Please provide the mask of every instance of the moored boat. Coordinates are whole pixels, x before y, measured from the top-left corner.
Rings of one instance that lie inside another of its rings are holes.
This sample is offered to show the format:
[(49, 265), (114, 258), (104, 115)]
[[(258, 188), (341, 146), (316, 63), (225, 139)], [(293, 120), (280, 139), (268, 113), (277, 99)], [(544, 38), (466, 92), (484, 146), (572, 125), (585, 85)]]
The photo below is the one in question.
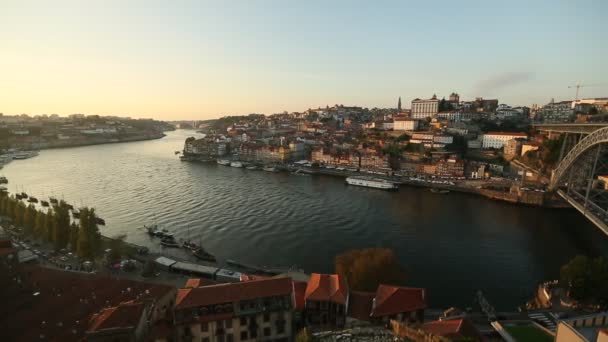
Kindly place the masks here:
[(231, 163), (230, 160), (222, 159), (218, 159), (217, 161), (217, 165), (218, 164), (226, 166), (230, 166)]
[(4, 176), (0, 176), (0, 184), (6, 184), (8, 183), (8, 179)]
[(96, 222), (98, 225), (102, 225), (105, 226), (105, 220), (101, 218), (97, 217), (96, 218)]
[(197, 259), (214, 262), (216, 261), (216, 257), (206, 251), (204, 248), (200, 247), (192, 251), (192, 253)]
[(263, 168), (264, 171), (271, 172), (278, 172), (278, 169), (274, 166), (267, 166)]
[(380, 189), (389, 190), (398, 190), (398, 185), (392, 182), (383, 179), (361, 176), (354, 176), (346, 178), (346, 183), (350, 185), (360, 186)]
[(246, 169), (249, 170), (259, 170), (259, 168), (258, 167), (254, 165), (249, 165), (251, 166), (247, 166)]
[(179, 247), (179, 245), (175, 239), (171, 234), (170, 236), (166, 236), (162, 238), (160, 243), (161, 245), (166, 247), (175, 248)]
[(49, 206), (49, 202), (44, 200), (41, 200), (40, 203), (43, 207), (47, 207)]
[(58, 202), (58, 200), (57, 199), (53, 197), (49, 197), (49, 202), (53, 204), (57, 204)]
[(242, 162), (238, 161), (234, 161), (230, 163), (230, 165), (231, 167), (242, 168), (243, 166)]
[(144, 228), (148, 234), (152, 236), (156, 236), (157, 234), (158, 229), (157, 225), (153, 225), (147, 226), (149, 225), (144, 225)]
[(38, 203), (38, 199), (34, 197), (29, 197), (29, 198), (28, 202), (33, 203)]

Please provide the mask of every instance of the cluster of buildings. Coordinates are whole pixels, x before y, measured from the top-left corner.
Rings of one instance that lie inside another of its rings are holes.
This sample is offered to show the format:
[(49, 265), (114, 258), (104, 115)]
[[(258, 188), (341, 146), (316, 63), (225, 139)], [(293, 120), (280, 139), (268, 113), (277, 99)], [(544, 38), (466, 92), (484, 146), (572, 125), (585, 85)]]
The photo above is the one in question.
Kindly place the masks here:
[(11, 116), (5, 116), (0, 113), (0, 140), (6, 146), (23, 149), (34, 149), (82, 145), (107, 142), (114, 142), (158, 138), (163, 136), (164, 131), (172, 129), (170, 125), (163, 122), (149, 119), (135, 119), (112, 116), (73, 114), (67, 117), (62, 117), (56, 114), (30, 116), (26, 114)]

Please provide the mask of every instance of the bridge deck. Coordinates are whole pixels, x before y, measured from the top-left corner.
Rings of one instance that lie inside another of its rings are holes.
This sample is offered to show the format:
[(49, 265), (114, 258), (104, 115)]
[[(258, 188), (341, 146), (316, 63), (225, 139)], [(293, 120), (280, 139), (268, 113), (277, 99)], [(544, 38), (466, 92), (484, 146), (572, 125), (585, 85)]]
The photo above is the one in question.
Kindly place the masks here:
[(608, 223), (597, 216), (587, 208), (583, 205), (578, 202), (572, 197), (562, 190), (559, 190), (556, 192), (570, 204), (580, 212), (605, 234), (608, 236)]

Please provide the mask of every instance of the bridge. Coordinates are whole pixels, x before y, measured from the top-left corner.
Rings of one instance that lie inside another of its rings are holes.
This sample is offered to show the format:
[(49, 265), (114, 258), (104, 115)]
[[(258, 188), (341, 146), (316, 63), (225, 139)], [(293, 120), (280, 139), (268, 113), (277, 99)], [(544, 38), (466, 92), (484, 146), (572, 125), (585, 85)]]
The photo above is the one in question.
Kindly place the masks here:
[(560, 160), (552, 175), (549, 190), (554, 190), (563, 198), (599, 228), (608, 236), (608, 187), (597, 180), (600, 175), (608, 175), (608, 123), (596, 124), (571, 124), (561, 125), (557, 124), (535, 125), (537, 129), (545, 131), (558, 132), (564, 135), (560, 156)]

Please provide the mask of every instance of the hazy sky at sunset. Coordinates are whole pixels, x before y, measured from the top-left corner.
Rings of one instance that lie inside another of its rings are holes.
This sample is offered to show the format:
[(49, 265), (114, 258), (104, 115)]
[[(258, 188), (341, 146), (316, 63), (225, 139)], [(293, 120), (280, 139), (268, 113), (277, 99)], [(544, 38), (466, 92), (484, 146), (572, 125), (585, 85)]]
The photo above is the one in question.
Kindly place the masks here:
[(395, 107), (399, 95), (407, 106), (414, 97), (447, 96), (454, 90), (465, 100), (478, 96), (499, 98), (502, 103), (527, 105), (574, 97), (574, 91), (566, 87), (578, 81), (599, 86), (581, 89), (584, 97), (608, 96), (608, 0), (548, 1), (250, 1), (54, 1), (0, 0), (0, 111), (5, 114), (76, 113), (126, 115), (164, 119), (203, 119), (235, 114), (293, 111), (338, 103), (368, 107)]

